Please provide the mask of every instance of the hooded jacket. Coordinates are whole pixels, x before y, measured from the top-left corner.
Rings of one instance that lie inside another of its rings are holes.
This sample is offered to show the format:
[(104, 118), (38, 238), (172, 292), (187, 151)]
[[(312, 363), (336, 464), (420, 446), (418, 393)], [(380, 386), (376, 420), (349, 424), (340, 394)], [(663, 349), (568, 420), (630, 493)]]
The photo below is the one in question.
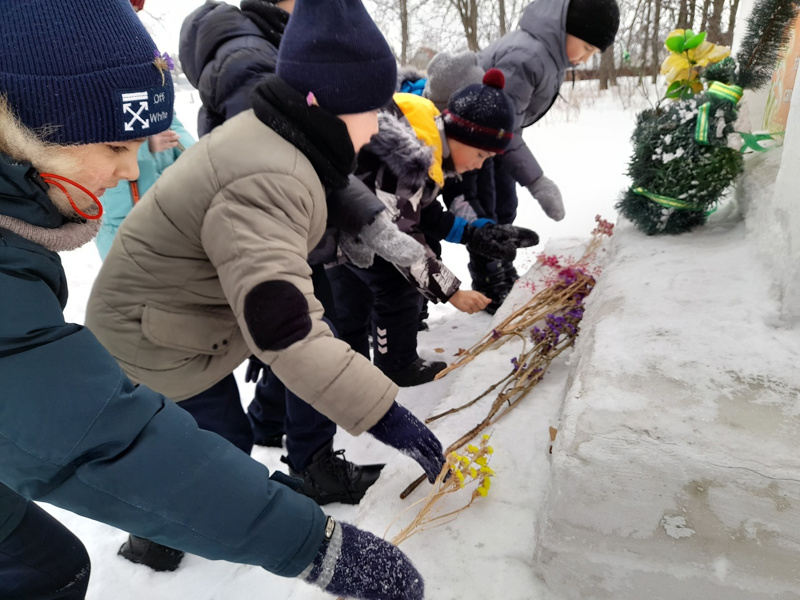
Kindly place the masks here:
[(181, 65), (189, 81), (199, 91), (202, 105), (198, 115), (198, 135), (203, 136), (226, 120), (252, 107), (249, 96), (256, 85), (275, 70), (279, 45), (289, 14), (267, 0), (247, 0), (241, 4), (243, 10), (219, 0), (209, 0), (197, 9), (185, 19), (180, 32), (180, 55)]
[[(139, 149), (137, 158), (140, 174), (136, 182), (139, 197), (134, 197), (132, 183), (128, 181), (121, 181), (115, 188), (107, 190), (104, 194), (102, 200), (104, 211), (102, 219), (102, 223), (95, 242), (102, 260), (106, 256), (121, 223), (136, 203), (155, 182), (162, 173), (177, 160), (182, 152), (178, 147), (161, 152), (154, 153), (150, 151), (148, 143), (143, 143)], [(180, 136), (180, 143), (185, 149), (194, 144), (194, 140), (176, 116), (169, 128)]]
[[(179, 401), (201, 393), (225, 377), (252, 354), (267, 364), (287, 388), (355, 436), (373, 426), (387, 412), (397, 393), (397, 387), (366, 359), (334, 336), (322, 318), (323, 308), (314, 295), (307, 258), (324, 233), (328, 216), (320, 147), (338, 147), (343, 137), (350, 144), (344, 123), (331, 115), (322, 120), (323, 109), (308, 106), (304, 98), (274, 75), (257, 86), (259, 116), (250, 110), (233, 118), (194, 145), (156, 183), (123, 224), (94, 285), (87, 309), (87, 324), (132, 378)], [(334, 151), (340, 172), (348, 173), (354, 157)], [(332, 122), (337, 128), (328, 140), (321, 137)], [(337, 174), (338, 188), (346, 185), (346, 175)]]
[[(283, 576), (296, 576), (313, 560), (324, 537), (325, 516), (314, 502), (269, 479), (269, 471), (219, 436), (199, 429), (191, 416), (162, 395), (130, 381), (113, 358), (86, 327), (65, 322), (62, 312), (68, 297), (66, 277), (56, 250), (71, 248), (75, 239), (92, 237), (76, 231), (88, 227), (68, 221), (49, 199), (46, 185), (30, 163), (15, 161), (0, 153), (0, 315), (0, 481), (25, 498), (47, 502), (155, 541), (206, 557), (258, 565)], [(0, 488), (0, 537), (19, 519), (19, 501)], [(31, 238), (48, 240), (49, 249)]]
[(518, 29), (503, 36), (479, 53), (479, 62), (484, 69), (497, 68), (503, 72), (506, 82), (504, 90), (512, 101), (516, 115), (513, 140), (503, 156), (499, 158), (520, 185), (527, 186), (535, 182), (544, 173), (528, 147), (524, 143), (521, 130), (539, 120), (549, 109), (557, 98), (567, 70), (571, 65), (566, 54), (566, 16), (570, 0), (535, 0), (524, 9)]
[[(289, 14), (276, 6), (269, 0), (243, 0), (241, 9), (217, 0), (209, 0), (185, 19), (181, 31), (180, 48), (182, 65), (191, 84), (198, 89), (203, 105), (198, 114), (198, 135), (203, 136), (229, 119), (252, 107), (252, 93), (259, 83), (275, 72), (278, 49)], [(352, 190), (341, 190), (328, 196), (328, 229), (318, 245), (309, 255), (309, 262), (314, 265), (337, 261), (338, 232), (343, 231), (356, 235), (364, 227), (370, 224), (383, 209), (383, 205), (376, 199)]]
[(445, 239), (455, 223), (455, 215), (445, 211), (437, 200), (445, 175), (443, 162), (446, 151), (444, 135), (437, 122), (439, 112), (431, 101), (412, 94), (398, 93), (391, 104), (379, 114), (379, 131), (359, 153), (356, 175), (368, 185), (385, 205), (389, 216), (397, 225), (399, 229), (415, 238), (426, 250), (425, 258), (408, 268), (397, 267), (410, 283), (416, 286), (425, 297), (434, 302), (446, 302), (459, 288), (461, 282), (441, 261), (427, 244), (426, 235), (439, 240)]

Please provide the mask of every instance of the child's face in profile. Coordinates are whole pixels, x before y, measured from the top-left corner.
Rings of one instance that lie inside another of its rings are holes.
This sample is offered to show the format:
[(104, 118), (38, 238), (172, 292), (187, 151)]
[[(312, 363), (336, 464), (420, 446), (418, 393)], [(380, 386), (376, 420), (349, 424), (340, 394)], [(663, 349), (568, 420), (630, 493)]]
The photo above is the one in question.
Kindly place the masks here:
[(356, 153), (365, 145), (367, 144), (372, 136), (378, 133), (378, 110), (368, 112), (339, 115), (339, 118), (346, 124), (350, 138)]
[(566, 52), (569, 62), (574, 65), (585, 63), (595, 54), (600, 52), (599, 48), (590, 44), (579, 38), (567, 33), (566, 40)]
[[(139, 176), (139, 169), (137, 159), (137, 153), (144, 139), (131, 140), (133, 141), (90, 144), (61, 147), (59, 151), (74, 159), (74, 163), (78, 165), (75, 172), (69, 173), (56, 173), (74, 181), (85, 187), (97, 197), (102, 196), (106, 189), (116, 187), (120, 180), (136, 180)], [(87, 207), (93, 206), (94, 202), (87, 198), (80, 198), (86, 194), (76, 194), (72, 196), (82, 209), (85, 201)]]
[(457, 173), (463, 173), (481, 168), (485, 160), (495, 155), (495, 153), (467, 145), (455, 139), (448, 138), (448, 143), (450, 150), (450, 155)]

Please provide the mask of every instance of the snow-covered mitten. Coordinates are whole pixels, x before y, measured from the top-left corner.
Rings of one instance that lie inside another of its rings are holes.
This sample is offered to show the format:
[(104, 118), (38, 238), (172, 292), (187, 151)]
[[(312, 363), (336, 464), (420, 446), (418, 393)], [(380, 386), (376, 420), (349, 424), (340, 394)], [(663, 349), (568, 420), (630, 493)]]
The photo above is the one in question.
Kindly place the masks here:
[(328, 516), (326, 536), (312, 564), (300, 575), (306, 582), (317, 586), (334, 595), (365, 600), (422, 600), (424, 596), (424, 583), (422, 577), (405, 554), (394, 545), (347, 523), (336, 522)]
[(412, 237), (400, 231), (383, 211), (376, 216), (373, 222), (361, 229), (357, 236), (343, 231), (340, 234), (339, 244), (341, 249), (350, 261), (355, 265), (362, 268), (367, 268), (372, 264), (375, 254), (396, 265), (406, 267), (424, 259), (425, 255), (423, 246)]
[(461, 240), (467, 247), (469, 251), (489, 258), (500, 259), (507, 261), (513, 261), (516, 255), (517, 248), (523, 248), (538, 245), (539, 237), (534, 231), (524, 228), (511, 225), (500, 225), (489, 222), (481, 227), (477, 227), (471, 224), (465, 226)]
[(445, 462), (441, 443), (429, 429), (411, 413), (395, 401), (387, 413), (368, 432), (381, 442), (393, 447), (417, 461), (423, 468), (430, 482), (434, 482)]
[(533, 183), (526, 187), (532, 196), (536, 199), (547, 216), (553, 220), (558, 221), (562, 220), (566, 216), (561, 193), (557, 185), (550, 179), (543, 175)]

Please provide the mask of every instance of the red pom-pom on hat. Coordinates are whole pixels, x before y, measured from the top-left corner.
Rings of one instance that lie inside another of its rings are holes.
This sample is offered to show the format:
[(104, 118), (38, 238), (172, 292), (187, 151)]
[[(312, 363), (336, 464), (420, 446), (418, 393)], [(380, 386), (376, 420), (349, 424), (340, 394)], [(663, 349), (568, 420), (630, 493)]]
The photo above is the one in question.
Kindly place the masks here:
[(483, 84), (500, 90), (504, 89), (505, 83), (505, 78), (501, 70), (494, 68), (490, 68), (485, 74), (482, 81)]

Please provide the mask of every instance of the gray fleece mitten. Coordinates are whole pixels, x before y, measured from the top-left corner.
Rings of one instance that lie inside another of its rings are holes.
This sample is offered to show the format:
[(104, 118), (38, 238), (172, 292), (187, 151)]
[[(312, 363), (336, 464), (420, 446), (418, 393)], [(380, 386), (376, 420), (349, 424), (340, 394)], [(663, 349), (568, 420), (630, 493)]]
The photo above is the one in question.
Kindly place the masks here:
[(412, 237), (400, 231), (384, 211), (377, 215), (373, 222), (361, 229), (357, 236), (342, 231), (339, 240), (340, 248), (351, 262), (357, 267), (366, 268), (372, 265), (375, 254), (396, 265), (406, 267), (424, 259), (425, 253), (423, 246)]
[(547, 177), (543, 175), (527, 188), (532, 196), (536, 199), (547, 216), (553, 220), (558, 221), (563, 220), (565, 213), (561, 192), (555, 183)]

